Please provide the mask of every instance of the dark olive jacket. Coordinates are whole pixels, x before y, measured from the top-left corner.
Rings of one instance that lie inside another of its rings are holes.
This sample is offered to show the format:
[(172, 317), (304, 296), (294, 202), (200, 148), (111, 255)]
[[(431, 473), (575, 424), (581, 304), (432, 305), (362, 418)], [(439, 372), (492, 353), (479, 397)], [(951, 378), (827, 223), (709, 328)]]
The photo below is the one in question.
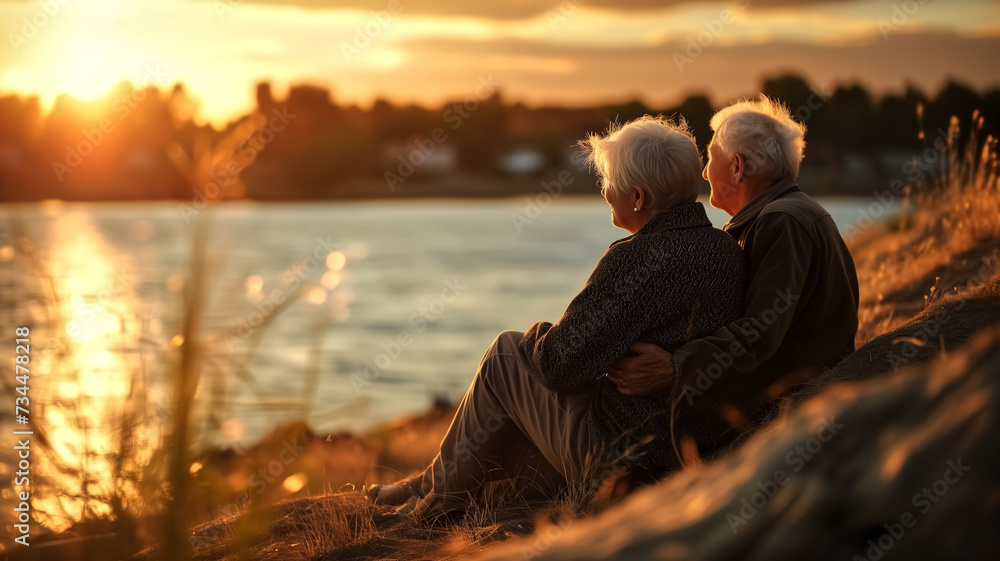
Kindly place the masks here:
[(853, 351), (858, 322), (859, 288), (853, 260), (829, 213), (791, 180), (781, 181), (755, 197), (723, 227), (743, 247), (750, 281), (745, 300), (745, 315), (707, 336), (688, 342), (674, 353), (675, 397), (684, 404), (698, 406), (710, 403), (737, 427), (759, 416), (763, 406), (795, 385), (809, 380)]

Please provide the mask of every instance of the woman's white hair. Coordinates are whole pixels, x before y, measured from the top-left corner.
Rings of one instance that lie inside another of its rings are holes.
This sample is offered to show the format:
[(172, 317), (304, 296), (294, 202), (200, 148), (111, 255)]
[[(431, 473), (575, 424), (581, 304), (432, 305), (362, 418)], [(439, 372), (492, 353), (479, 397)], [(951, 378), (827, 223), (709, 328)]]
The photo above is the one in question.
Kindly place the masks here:
[(730, 156), (741, 155), (745, 162), (747, 175), (764, 177), (775, 181), (797, 178), (805, 144), (804, 137), (806, 130), (805, 125), (794, 120), (785, 105), (762, 94), (758, 100), (745, 99), (734, 103), (720, 110), (712, 117), (710, 124), (715, 134), (711, 143)]
[(612, 189), (624, 196), (634, 187), (642, 189), (648, 198), (650, 210), (663, 210), (696, 200), (702, 181), (702, 159), (694, 138), (686, 122), (682, 119), (678, 122), (661, 116), (655, 117), (646, 115), (625, 124), (612, 124), (605, 135), (593, 133), (579, 143), (583, 149), (588, 162), (596, 171), (602, 180), (602, 189)]

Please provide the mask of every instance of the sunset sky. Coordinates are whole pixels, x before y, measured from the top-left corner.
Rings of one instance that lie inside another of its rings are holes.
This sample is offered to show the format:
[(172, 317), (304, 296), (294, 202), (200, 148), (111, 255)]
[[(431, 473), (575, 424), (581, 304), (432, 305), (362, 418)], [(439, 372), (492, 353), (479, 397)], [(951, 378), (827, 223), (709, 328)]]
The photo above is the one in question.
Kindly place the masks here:
[(271, 79), (279, 95), (290, 84), (309, 82), (331, 87), (336, 101), (370, 104), (375, 97), (429, 104), (472, 94), (481, 77), (491, 76), (508, 99), (533, 103), (580, 104), (640, 97), (651, 105), (673, 103), (690, 93), (707, 92), (718, 103), (735, 96), (754, 93), (762, 76), (794, 71), (806, 76), (821, 91), (857, 79), (876, 92), (898, 91), (909, 82), (932, 94), (951, 76), (979, 89), (1000, 84), (1000, 0), (885, 0), (704, 2), (633, 0), (458, 2), (449, 0), (49, 0), (45, 2), (0, 0), (0, 27), (5, 43), (0, 50), (0, 93), (38, 93), (47, 107), (61, 91), (85, 98), (98, 95), (122, 79), (168, 87), (180, 80), (200, 103), (200, 117), (217, 122), (244, 112), (252, 105), (254, 83)]

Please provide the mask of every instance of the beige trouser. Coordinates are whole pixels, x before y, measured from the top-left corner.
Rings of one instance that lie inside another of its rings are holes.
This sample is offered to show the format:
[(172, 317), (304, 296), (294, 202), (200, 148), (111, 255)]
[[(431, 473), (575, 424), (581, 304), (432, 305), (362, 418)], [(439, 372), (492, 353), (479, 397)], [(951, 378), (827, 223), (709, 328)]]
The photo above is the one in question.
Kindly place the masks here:
[(505, 331), (497, 337), (486, 353), (431, 466), (425, 474), (425, 489), (430, 478), (430, 488), (443, 508), (458, 508), (479, 496), (485, 482), (501, 479), (510, 479), (519, 496), (526, 499), (553, 499), (563, 485), (583, 483), (585, 466), (591, 446), (591, 433), (588, 422), (590, 394), (554, 392), (541, 385), (518, 361), (517, 346), (522, 336), (521, 332)]

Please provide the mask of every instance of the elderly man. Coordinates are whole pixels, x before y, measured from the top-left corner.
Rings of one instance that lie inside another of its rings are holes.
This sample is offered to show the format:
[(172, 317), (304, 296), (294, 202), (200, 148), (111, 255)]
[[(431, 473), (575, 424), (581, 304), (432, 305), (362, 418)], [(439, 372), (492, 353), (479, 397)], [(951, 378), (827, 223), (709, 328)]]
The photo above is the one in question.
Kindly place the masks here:
[(759, 100), (740, 101), (721, 110), (710, 121), (715, 133), (709, 147), (709, 160), (702, 176), (711, 183), (711, 204), (733, 216), (724, 228), (743, 248), (750, 276), (743, 317), (724, 326), (708, 336), (695, 338), (672, 353), (650, 344), (634, 344), (633, 354), (615, 363), (607, 374), (624, 395), (644, 395), (672, 387), (675, 407), (720, 416), (738, 430), (724, 435), (710, 434), (697, 443), (701, 456), (710, 456), (725, 447), (738, 432), (766, 416), (776, 400), (792, 386), (806, 382), (853, 351), (858, 322), (858, 281), (852, 258), (831, 217), (818, 203), (800, 190), (796, 180), (803, 154), (805, 126), (793, 120), (784, 106), (762, 95)]
[[(608, 464), (631, 459), (644, 451), (634, 462), (647, 472), (662, 473), (676, 463), (670, 450), (669, 391), (642, 397), (624, 396), (604, 374), (637, 341), (674, 349), (693, 337), (706, 336), (740, 316), (746, 273), (740, 246), (724, 233), (713, 228), (697, 198), (702, 163), (695, 141), (685, 125), (647, 116), (582, 142), (601, 177), (613, 224), (632, 234), (613, 243), (557, 323), (537, 322), (525, 332), (503, 331), (487, 351), (432, 464), (423, 472), (398, 484), (371, 488), (368, 495), (375, 501), (392, 504), (406, 502), (399, 512), (427, 519), (457, 514), (482, 495), (486, 483), (497, 480), (510, 482), (519, 497), (554, 498), (563, 487), (584, 495), (600, 484)], [(651, 436), (657, 444), (645, 447)]]

